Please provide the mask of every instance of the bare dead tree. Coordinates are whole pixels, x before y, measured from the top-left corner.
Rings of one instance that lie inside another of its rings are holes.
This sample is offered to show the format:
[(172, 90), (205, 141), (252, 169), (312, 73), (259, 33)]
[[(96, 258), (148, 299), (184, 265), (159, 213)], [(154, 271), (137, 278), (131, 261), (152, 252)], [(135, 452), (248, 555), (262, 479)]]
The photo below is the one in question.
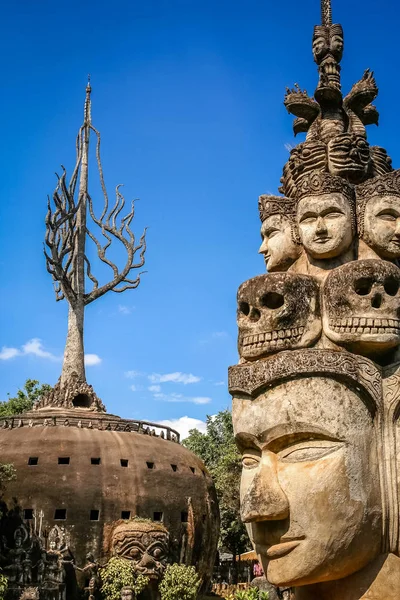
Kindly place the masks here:
[[(84, 318), (85, 306), (111, 291), (119, 293), (139, 286), (141, 272), (133, 276), (134, 271), (143, 267), (145, 261), (146, 241), (146, 229), (137, 243), (130, 227), (135, 214), (134, 203), (126, 216), (121, 215), (125, 205), (125, 200), (120, 190), (120, 184), (116, 188), (116, 200), (110, 207), (108, 195), (105, 184), (100, 156), (101, 137), (99, 132), (91, 123), (91, 87), (88, 81), (85, 101), (84, 122), (77, 135), (76, 148), (77, 155), (75, 167), (68, 185), (66, 171), (62, 166), (62, 174), (57, 176), (57, 185), (52, 197), (52, 203), (49, 197), (46, 221), (45, 250), (47, 270), (52, 275), (57, 302), (65, 298), (69, 305), (67, 338), (60, 384), (60, 388), (65, 388), (71, 380), (86, 383), (84, 359)], [(96, 216), (93, 202), (88, 190), (89, 141), (91, 132), (96, 136), (96, 156), (104, 202), (104, 206), (100, 217)], [(101, 286), (93, 273), (86, 249), (86, 243), (88, 238), (94, 243), (99, 259), (112, 270), (112, 279)], [(126, 250), (126, 262), (120, 269), (109, 257), (108, 251), (113, 242), (119, 242)], [(103, 244), (88, 227), (88, 217), (99, 228), (104, 240)], [(76, 189), (79, 178), (79, 186), (76, 200)]]

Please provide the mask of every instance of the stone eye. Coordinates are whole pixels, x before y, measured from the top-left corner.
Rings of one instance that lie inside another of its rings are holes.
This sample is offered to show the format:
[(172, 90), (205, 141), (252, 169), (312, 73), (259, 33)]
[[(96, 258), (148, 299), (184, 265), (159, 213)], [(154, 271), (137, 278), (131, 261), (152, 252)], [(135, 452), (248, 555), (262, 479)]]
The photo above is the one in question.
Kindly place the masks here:
[(399, 282), (393, 277), (388, 277), (387, 279), (386, 277), (384, 284), (384, 288), (386, 293), (391, 296), (395, 296), (398, 293), (399, 289)]
[(365, 277), (364, 277), (357, 279), (354, 283), (354, 289), (357, 295), (364, 296), (368, 295), (371, 291), (373, 284), (374, 283), (372, 279)]
[(239, 310), (246, 316), (248, 316), (250, 312), (250, 307), (248, 303), (243, 301), (242, 301), (240, 302), (239, 303)]
[(277, 309), (283, 306), (284, 302), (284, 295), (274, 292), (269, 292), (260, 297), (260, 305), (267, 308), (272, 309)]
[(153, 555), (155, 558), (159, 558), (162, 554), (162, 550), (160, 548), (156, 548), (153, 553)]

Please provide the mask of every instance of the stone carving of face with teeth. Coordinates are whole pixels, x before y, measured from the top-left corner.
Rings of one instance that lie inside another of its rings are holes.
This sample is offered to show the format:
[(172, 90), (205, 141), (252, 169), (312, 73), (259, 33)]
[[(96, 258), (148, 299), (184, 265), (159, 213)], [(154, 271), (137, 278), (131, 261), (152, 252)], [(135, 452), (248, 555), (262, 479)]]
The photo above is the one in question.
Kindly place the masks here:
[(355, 352), (370, 354), (377, 350), (387, 350), (398, 346), (400, 342), (400, 269), (389, 262), (378, 260), (364, 260), (346, 264), (332, 271), (327, 278), (322, 291), (323, 305), (323, 326), (324, 332), (331, 340)]
[(119, 557), (132, 561), (132, 565), (135, 571), (149, 577), (151, 579), (160, 579), (162, 576), (166, 567), (169, 548), (169, 533), (163, 525), (158, 523), (135, 521), (121, 524), (114, 529), (112, 540), (113, 554)]
[(337, 136), (328, 143), (328, 163), (330, 174), (343, 177), (351, 183), (359, 183), (364, 180), (367, 174), (371, 158), (369, 145), (365, 138), (360, 135), (348, 133), (344, 133)]
[(317, 282), (310, 276), (291, 273), (273, 273), (255, 277), (243, 283), (239, 288), (237, 298), (238, 302), (237, 321), (239, 329), (238, 347), (240, 359), (253, 360), (283, 350), (300, 348), (309, 346), (320, 336), (322, 327), (320, 319)]

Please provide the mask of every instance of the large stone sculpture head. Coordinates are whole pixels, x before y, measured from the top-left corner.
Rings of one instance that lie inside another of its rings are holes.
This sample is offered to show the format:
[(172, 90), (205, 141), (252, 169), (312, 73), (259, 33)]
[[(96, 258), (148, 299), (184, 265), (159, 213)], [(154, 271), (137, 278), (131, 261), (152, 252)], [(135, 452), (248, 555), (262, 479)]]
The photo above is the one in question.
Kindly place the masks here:
[(370, 148), (368, 143), (364, 136), (349, 132), (338, 135), (328, 142), (328, 166), (330, 174), (342, 177), (351, 183), (356, 184), (364, 180), (367, 176), (370, 165), (371, 157)]
[(321, 335), (321, 320), (319, 308), (319, 288), (315, 279), (310, 276), (291, 273), (274, 273), (255, 277), (243, 283), (239, 288), (237, 298), (238, 303), (237, 320), (239, 329), (238, 348), (240, 358), (246, 360), (254, 360), (282, 350), (300, 348), (310, 346)]
[(380, 374), (370, 360), (347, 353), (308, 349), (281, 353), (265, 361), (230, 367), (229, 386), (233, 399), (233, 420), (236, 439), (243, 458), (243, 468), (241, 484), (241, 513), (256, 551), (259, 555), (268, 580), (276, 586), (311, 586), (320, 582), (341, 580), (362, 569), (386, 549), (386, 499), (382, 498), (383, 466), (381, 430), (382, 394)]
[(153, 522), (136, 520), (122, 523), (115, 528), (112, 535), (112, 551), (115, 556), (132, 561), (135, 571), (152, 579), (160, 579), (162, 576), (166, 567), (169, 549), (169, 534), (166, 528), (162, 524)]
[(334, 342), (356, 352), (369, 355), (385, 351), (400, 345), (400, 269), (391, 263), (379, 260), (361, 260), (348, 263), (330, 272), (322, 288), (323, 324), (324, 333)]
[(361, 239), (381, 257), (386, 259), (393, 260), (400, 257), (400, 169), (392, 172), (379, 176), (357, 187), (357, 216), (359, 235)]
[(298, 204), (297, 209), (297, 220), (300, 239), (308, 255), (315, 259), (330, 259), (339, 257), (350, 249), (355, 233), (355, 203), (353, 187), (341, 178), (333, 176), (327, 173), (311, 172), (302, 179), (297, 195)]
[(259, 206), (260, 218), (262, 222), (261, 232), (262, 242), (259, 251), (264, 257), (266, 267), (269, 272), (280, 271), (286, 270), (299, 257), (301, 249), (299, 240), (296, 229), (295, 216), (295, 206), (294, 202), (285, 197), (263, 195), (259, 197)]

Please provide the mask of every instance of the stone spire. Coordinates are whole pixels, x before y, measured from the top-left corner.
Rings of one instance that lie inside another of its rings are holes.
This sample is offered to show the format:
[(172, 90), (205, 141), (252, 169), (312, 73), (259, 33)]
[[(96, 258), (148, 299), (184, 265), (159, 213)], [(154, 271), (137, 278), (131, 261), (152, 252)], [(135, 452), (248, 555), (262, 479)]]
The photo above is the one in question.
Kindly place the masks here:
[[(137, 242), (130, 226), (134, 216), (134, 203), (127, 215), (120, 217), (126, 203), (117, 185), (115, 203), (110, 207), (100, 156), (100, 132), (92, 125), (91, 108), (91, 86), (89, 77), (86, 89), (83, 123), (79, 130), (77, 138), (77, 161), (68, 185), (66, 181), (66, 172), (64, 168), (53, 194), (53, 204), (49, 199), (46, 220), (45, 256), (48, 270), (53, 277), (57, 301), (66, 298), (69, 306), (68, 319), (68, 329), (61, 378), (51, 393), (40, 401), (39, 406), (54, 406), (70, 408), (76, 406), (98, 410), (105, 408), (86, 381), (84, 357), (84, 318), (86, 306), (110, 291), (120, 293), (128, 289), (134, 289), (139, 285), (141, 272), (132, 279), (132, 272), (144, 266), (146, 245), (145, 231)], [(96, 216), (92, 199), (89, 190), (89, 146), (91, 133), (95, 135), (97, 164), (104, 201), (101, 217)], [(92, 242), (100, 260), (112, 270), (112, 280), (101, 285), (93, 272), (86, 248), (88, 240)], [(121, 268), (112, 262), (107, 252), (112, 243), (121, 243), (126, 253), (126, 264)], [(98, 228), (100, 237), (95, 236), (88, 221)], [(78, 193), (75, 199), (77, 183)]]
[(322, 25), (328, 27), (332, 25), (332, 13), (331, 0), (321, 0), (321, 21)]
[(366, 126), (378, 123), (378, 111), (372, 103), (379, 92), (370, 70), (343, 96), (339, 77), (344, 41), (342, 26), (332, 23), (331, 1), (321, 0), (322, 24), (314, 28), (313, 53), (320, 76), (313, 98), (297, 84), (286, 92), (285, 106), (295, 117), (294, 132), (306, 138), (293, 149), (283, 170), (281, 196), (263, 195), (259, 197), (262, 243), (260, 249), (268, 271), (242, 283), (237, 293), (237, 313), (239, 364), (229, 368), (229, 386), (233, 399), (233, 420), (236, 439), (243, 456), (241, 491), (241, 514), (268, 580), (281, 588), (292, 588), (295, 599), (366, 600), (371, 598), (393, 600), (400, 598), (400, 474), (399, 445), (400, 413), (400, 170), (394, 171), (385, 149), (368, 143)]

